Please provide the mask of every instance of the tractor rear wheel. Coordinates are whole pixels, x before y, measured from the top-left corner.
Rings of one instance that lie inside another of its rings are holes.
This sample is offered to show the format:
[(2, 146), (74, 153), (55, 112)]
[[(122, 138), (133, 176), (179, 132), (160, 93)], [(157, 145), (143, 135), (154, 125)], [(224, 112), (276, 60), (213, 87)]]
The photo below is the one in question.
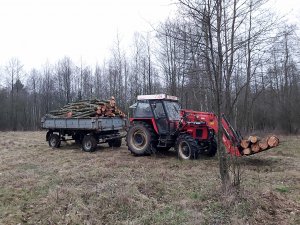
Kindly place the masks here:
[(196, 141), (191, 135), (187, 134), (181, 134), (177, 139), (176, 143), (175, 148), (178, 154), (178, 158), (182, 160), (195, 159), (198, 157), (198, 146)]
[(155, 146), (156, 148), (157, 142), (156, 137), (153, 129), (149, 124), (142, 122), (138, 123), (136, 123), (129, 127), (126, 138), (128, 149), (130, 151), (134, 154), (139, 156), (144, 155), (148, 155), (155, 151)]

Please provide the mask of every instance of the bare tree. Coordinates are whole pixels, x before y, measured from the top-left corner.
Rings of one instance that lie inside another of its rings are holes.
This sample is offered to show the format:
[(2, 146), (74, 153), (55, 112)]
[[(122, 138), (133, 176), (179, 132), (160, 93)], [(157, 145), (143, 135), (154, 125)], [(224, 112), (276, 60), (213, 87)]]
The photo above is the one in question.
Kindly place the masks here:
[[(10, 79), (9, 83), (11, 87), (10, 106), (10, 123), (13, 130), (17, 130), (17, 126), (18, 120), (16, 110), (16, 97), (18, 97), (20, 89), (20, 85), (16, 85), (16, 81), (20, 81), (20, 77), (23, 66), (18, 58), (11, 58), (5, 68), (7, 73), (10, 78)], [(18, 88), (16, 91), (15, 88)]]

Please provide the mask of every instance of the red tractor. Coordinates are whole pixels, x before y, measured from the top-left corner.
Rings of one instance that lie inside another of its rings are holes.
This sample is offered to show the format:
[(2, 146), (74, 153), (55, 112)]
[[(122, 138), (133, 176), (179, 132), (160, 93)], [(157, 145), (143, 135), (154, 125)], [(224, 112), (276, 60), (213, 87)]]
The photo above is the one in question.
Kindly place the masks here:
[[(206, 155), (211, 157), (215, 155), (217, 151), (216, 134), (218, 130), (217, 116), (213, 113), (193, 111), (191, 110), (180, 110), (180, 108), (177, 97), (164, 94), (157, 95), (139, 95), (137, 98), (138, 101), (132, 107), (134, 110), (134, 114), (130, 121), (130, 125), (126, 139), (129, 151), (136, 155), (148, 155), (158, 151), (167, 151), (173, 146), (177, 152), (180, 159), (196, 159), (201, 154)], [(223, 114), (221, 121), (222, 121), (223, 135), (222, 139), (228, 153), (238, 156), (242, 155), (242, 149), (240, 145), (242, 138), (232, 127)]]

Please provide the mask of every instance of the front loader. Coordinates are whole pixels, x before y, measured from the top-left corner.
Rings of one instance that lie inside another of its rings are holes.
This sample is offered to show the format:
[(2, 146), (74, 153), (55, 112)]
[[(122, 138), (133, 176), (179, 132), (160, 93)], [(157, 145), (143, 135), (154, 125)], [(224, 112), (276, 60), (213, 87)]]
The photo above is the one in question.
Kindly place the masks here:
[(126, 138), (128, 150), (135, 155), (149, 155), (157, 151), (166, 151), (174, 147), (180, 159), (196, 159), (200, 155), (205, 155), (211, 157), (215, 156), (217, 149), (216, 135), (220, 126), (223, 130), (223, 135), (222, 140), (226, 148), (228, 153), (237, 156), (242, 156), (243, 152), (240, 145), (242, 138), (240, 134), (236, 132), (227, 120), (223, 114), (221, 119), (222, 123), (219, 127), (217, 117), (214, 113), (180, 109), (177, 97), (164, 94), (158, 94), (156, 95), (138, 95), (137, 102), (134, 106), (134, 113), (132, 118), (130, 118), (130, 126), (128, 130)]

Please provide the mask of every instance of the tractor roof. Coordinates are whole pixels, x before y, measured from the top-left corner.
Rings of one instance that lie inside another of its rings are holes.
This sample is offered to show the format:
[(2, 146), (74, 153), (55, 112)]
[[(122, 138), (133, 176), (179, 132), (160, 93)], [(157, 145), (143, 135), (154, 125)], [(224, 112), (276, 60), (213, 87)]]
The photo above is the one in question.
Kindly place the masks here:
[(164, 99), (169, 100), (178, 101), (178, 97), (165, 94), (156, 94), (152, 95), (138, 95), (137, 98), (139, 100), (156, 100), (156, 99), (160, 100)]

